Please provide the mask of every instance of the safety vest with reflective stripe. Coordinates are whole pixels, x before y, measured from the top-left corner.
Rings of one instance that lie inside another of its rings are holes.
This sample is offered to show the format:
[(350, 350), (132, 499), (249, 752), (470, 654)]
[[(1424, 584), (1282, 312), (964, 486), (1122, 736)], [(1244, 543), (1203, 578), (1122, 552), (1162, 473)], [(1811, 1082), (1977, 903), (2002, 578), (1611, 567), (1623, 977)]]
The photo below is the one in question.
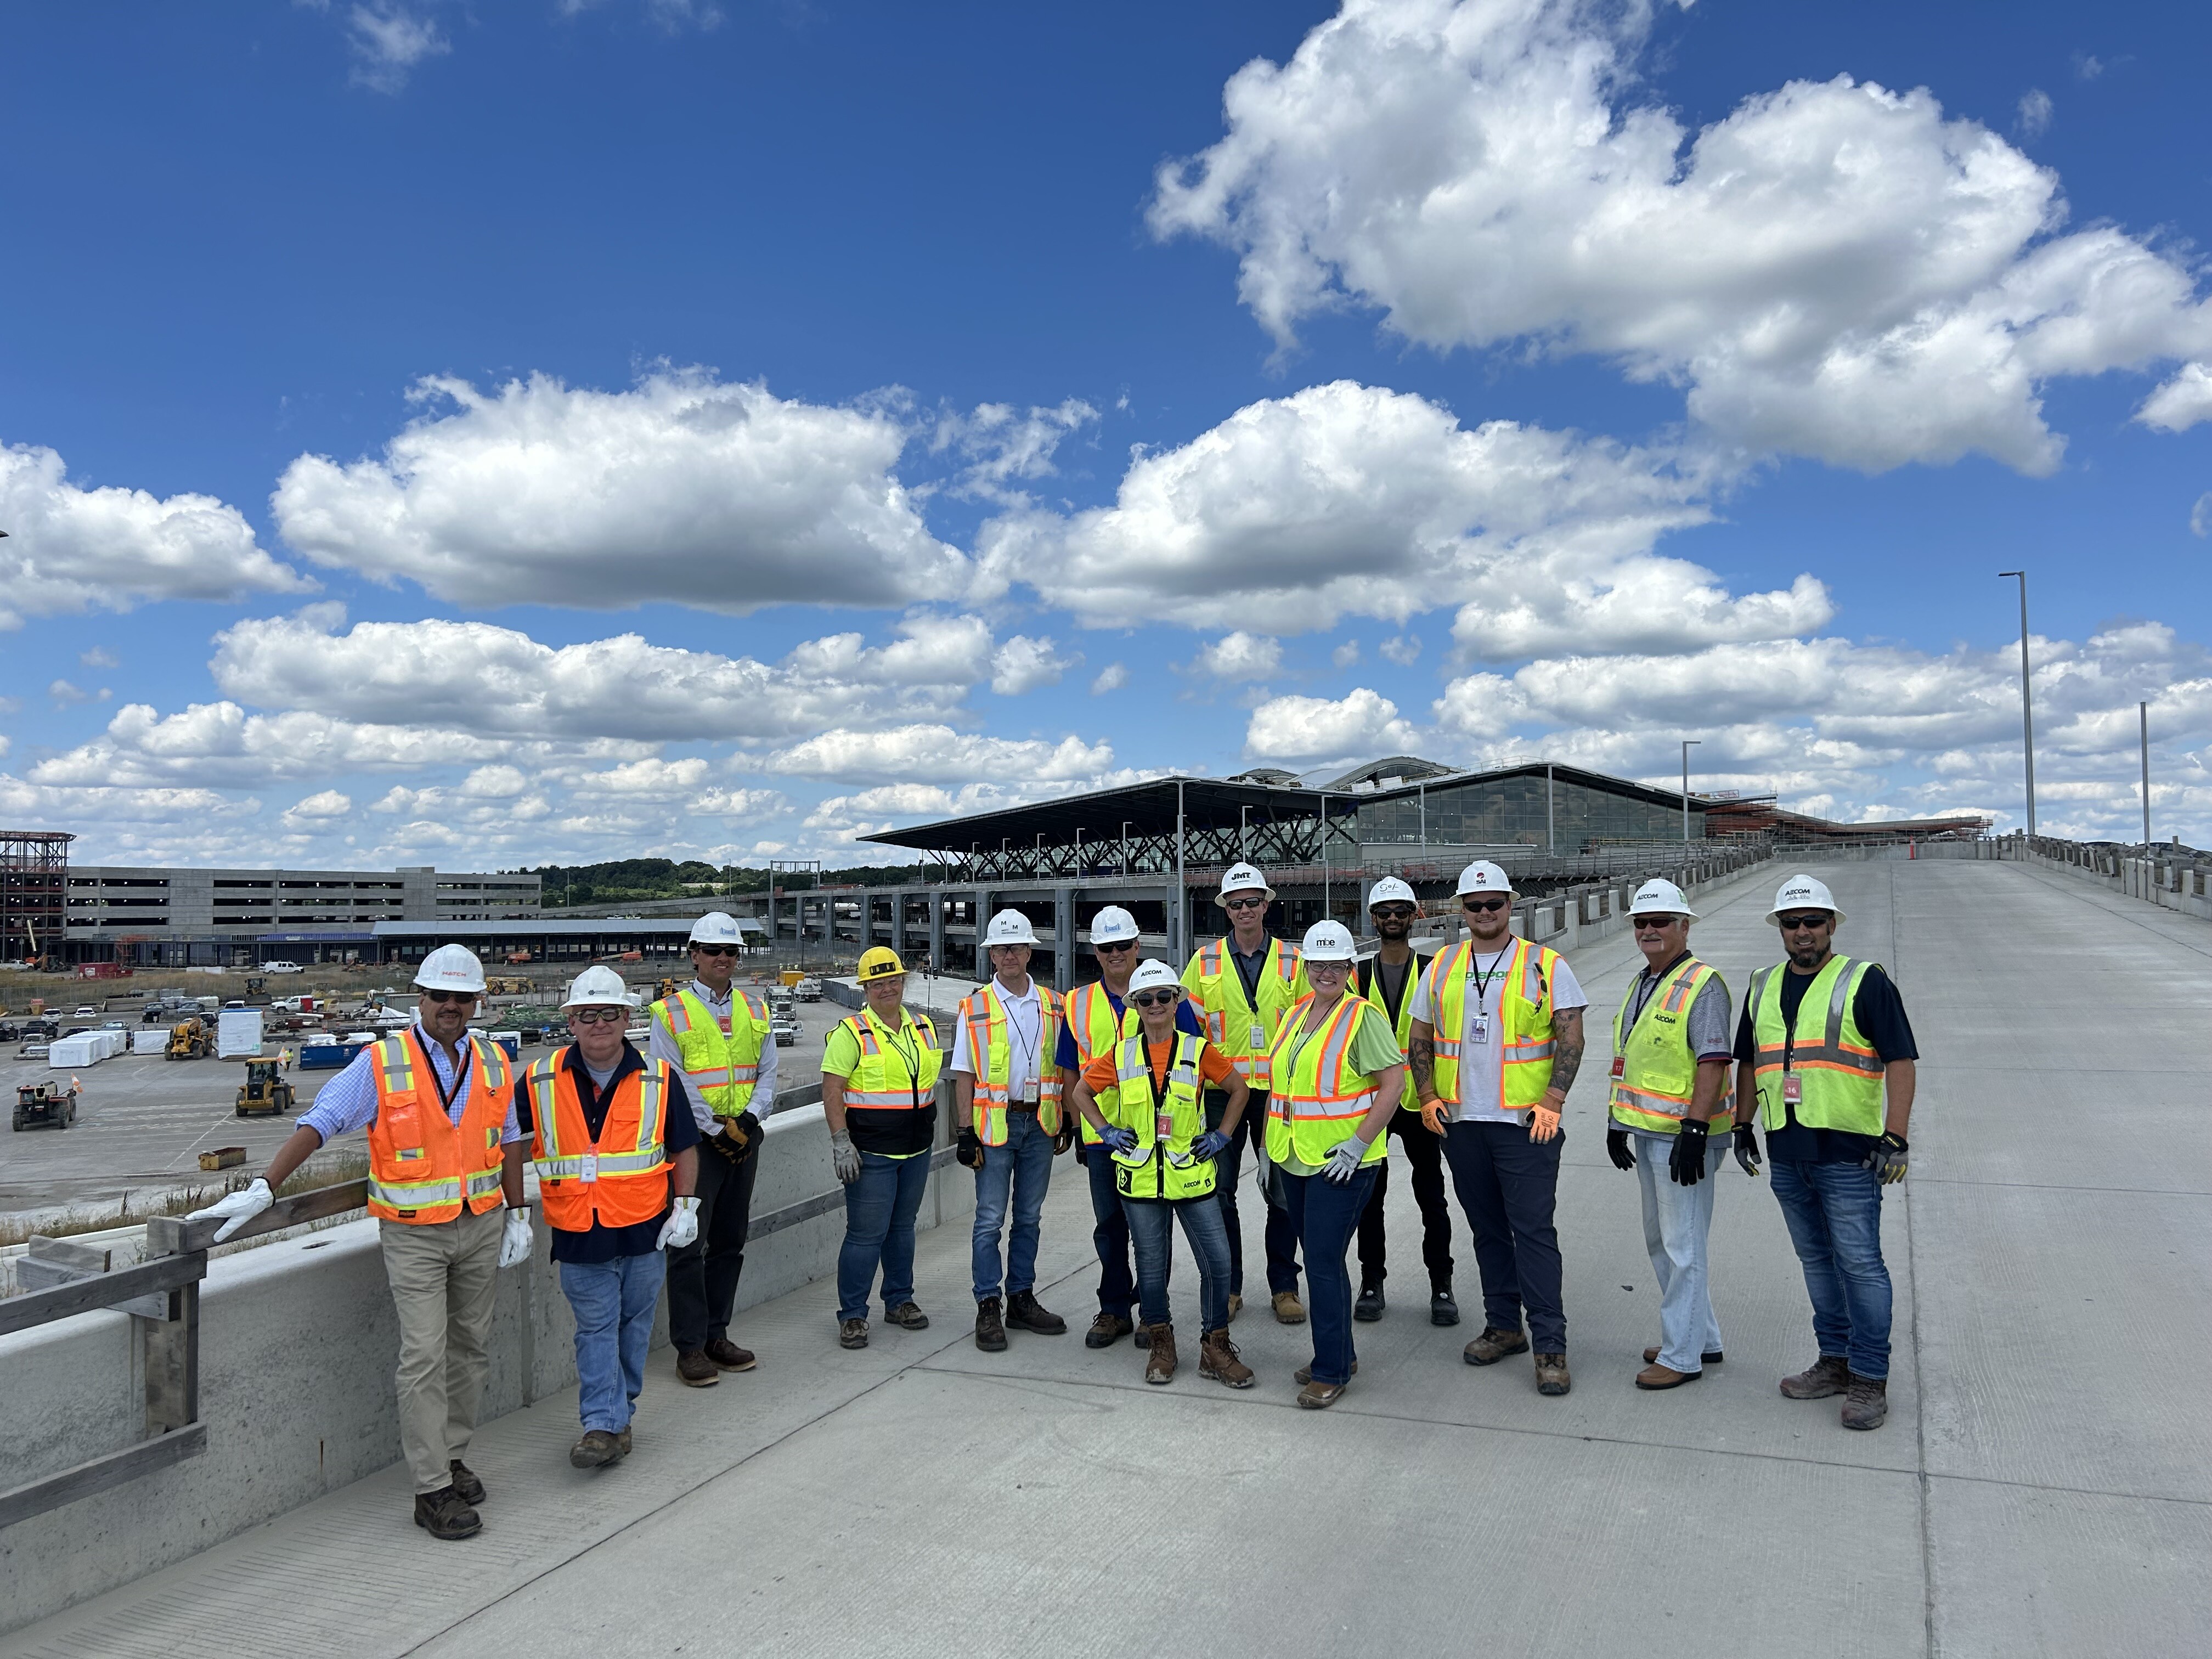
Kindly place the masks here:
[(1227, 940), (1218, 939), (1201, 948), (1187, 966), (1181, 982), (1200, 1006), (1206, 1036), (1229, 1057), (1252, 1090), (1263, 1092), (1271, 1087), (1270, 1055), (1273, 1042), (1291, 1006), (1311, 992), (1299, 950), (1272, 938), (1258, 980), (1256, 1011), (1249, 1001)]
[[(1304, 1040), (1293, 1060), (1289, 1054), (1312, 1000), (1310, 996), (1295, 1006), (1275, 1036), (1271, 1057), (1275, 1085), (1268, 1096), (1265, 1148), (1271, 1162), (1282, 1163), (1292, 1156), (1310, 1165), (1323, 1164), (1339, 1143), (1352, 1136), (1375, 1099), (1375, 1079), (1350, 1070), (1347, 1057), (1361, 1020), (1386, 1018), (1361, 996), (1342, 995), (1319, 1030)], [(1380, 1163), (1387, 1155), (1387, 1136), (1378, 1133), (1362, 1161), (1366, 1164)]]
[[(1613, 1022), (1613, 1049), (1619, 1069), (1611, 1080), (1609, 1109), (1612, 1121), (1626, 1127), (1665, 1135), (1676, 1134), (1693, 1098), (1698, 1059), (1690, 1042), (1689, 1013), (1708, 981), (1726, 988), (1717, 969), (1687, 956), (1663, 975), (1630, 1025), (1631, 1015), (1641, 975), (1632, 980)], [(1714, 1121), (1726, 1118), (1730, 1111), (1730, 1094), (1725, 1087), (1713, 1113)]]
[[(1832, 956), (1808, 988), (1788, 1028), (1782, 1018), (1780, 991), (1772, 983), (1786, 963), (1759, 969), (1752, 976), (1746, 1001), (1759, 1056), (1754, 1063), (1755, 1085), (1765, 1125), (1771, 1130), (1784, 1127), (1784, 1079), (1786, 1067), (1799, 1077), (1801, 1097), (1794, 1108), (1796, 1121), (1802, 1126), (1879, 1136), (1885, 1123), (1884, 1065), (1856, 1021), (1853, 1004), (1860, 984), (1872, 963)], [(1803, 1036), (1794, 1035), (1798, 1027), (1813, 1027)]]
[[(1554, 1033), (1550, 989), (1558, 952), (1516, 936), (1512, 942), (1512, 956), (1503, 967), (1504, 985), (1501, 995), (1502, 1057), (1498, 1110), (1526, 1110), (1540, 1103), (1551, 1083)], [(1427, 972), (1428, 1003), (1435, 1015), (1433, 1079), (1438, 1100), (1453, 1104), (1461, 1103), (1460, 1073), (1469, 972), (1475, 955), (1472, 940), (1462, 940), (1436, 955)]]
[(1191, 1157), (1190, 1143), (1206, 1130), (1200, 1066), (1206, 1039), (1192, 1032), (1175, 1031), (1164, 1093), (1154, 1099), (1155, 1081), (1142, 1026), (1121, 1041), (1116, 1054), (1117, 1096), (1125, 1105), (1127, 1127), (1137, 1136), (1138, 1146), (1133, 1152), (1113, 1154), (1118, 1192), (1129, 1197), (1176, 1200), (1204, 1197), (1216, 1191), (1215, 1160)]
[[(944, 1060), (932, 1023), (918, 1020), (902, 1004), (900, 1029), (887, 1035), (871, 1009), (848, 1018), (842, 1024), (854, 1034), (860, 1056), (844, 1088), (844, 1106), (865, 1109), (921, 1109), (933, 1107), (935, 1085)], [(918, 1073), (911, 1073), (895, 1039), (903, 1037), (915, 1033), (914, 1048)]]
[[(963, 1000), (960, 1009), (966, 1022), (969, 1067), (974, 1079), (973, 1104), (975, 1132), (984, 1146), (1005, 1145), (1007, 1135), (1006, 1116), (1012, 1064), (1008, 1020), (994, 979)], [(1060, 1121), (1060, 1077), (1056, 1058), (1064, 1007), (1058, 992), (1036, 984), (1040, 1005), (1040, 1034), (1038, 1041), (1039, 1123), (1045, 1133), (1057, 1134)]]
[(733, 1118), (748, 1110), (759, 1073), (758, 1060), (764, 1043), (771, 1038), (770, 1015), (765, 1003), (756, 1003), (744, 990), (732, 987), (730, 1024), (725, 1026), (700, 997), (687, 988), (653, 1005), (649, 1015), (661, 1023), (683, 1056), (685, 1081), (708, 1104), (713, 1115)]
[(671, 1070), (665, 1060), (647, 1055), (641, 1070), (627, 1073), (617, 1083), (597, 1139), (591, 1135), (569, 1061), (574, 1058), (573, 1044), (535, 1061), (525, 1077), (533, 1118), (533, 1156), (547, 1224), (559, 1231), (585, 1233), (593, 1225), (627, 1226), (656, 1218), (669, 1207), (670, 1185), (664, 1140)]
[(444, 1222), (458, 1218), (465, 1202), (471, 1213), (482, 1213), (501, 1202), (501, 1133), (511, 1106), (514, 1081), (506, 1051), (496, 1044), (471, 1035), (467, 1096), (459, 1123), (453, 1123), (442, 1103), (431, 1061), (410, 1031), (382, 1039), (368, 1050), (378, 1095), (377, 1116), (368, 1130), (370, 1159), (368, 1208), (378, 1218), (420, 1225)]
[[(1410, 1060), (1411, 1012), (1418, 981), (1426, 965), (1417, 954), (1410, 963), (1394, 1026), (1402, 1059)], [(1375, 975), (1378, 957), (1363, 958), (1358, 965), (1358, 992), (1388, 1020), (1390, 1013)], [(1401, 1088), (1401, 1109), (1419, 1111), (1419, 1100), (1408, 1063)]]
[[(1126, 1006), (1117, 1019), (1110, 995), (1102, 981), (1091, 981), (1078, 987), (1066, 994), (1065, 1018), (1078, 1051), (1077, 1073), (1079, 1076), (1092, 1060), (1141, 1025), (1137, 1011)], [(1117, 1124), (1118, 1087), (1111, 1087), (1095, 1095), (1100, 1114), (1109, 1125)], [(1098, 1133), (1080, 1114), (1077, 1115), (1082, 1140), (1086, 1146), (1098, 1144)]]

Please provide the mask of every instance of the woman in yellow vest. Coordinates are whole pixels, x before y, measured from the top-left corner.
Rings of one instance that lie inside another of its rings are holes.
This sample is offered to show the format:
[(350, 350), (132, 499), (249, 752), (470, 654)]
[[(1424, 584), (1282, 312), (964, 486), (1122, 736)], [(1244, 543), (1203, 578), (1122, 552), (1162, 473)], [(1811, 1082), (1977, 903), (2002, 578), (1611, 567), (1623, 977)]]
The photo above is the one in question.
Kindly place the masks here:
[(1301, 1407), (1326, 1408), (1341, 1396), (1357, 1365), (1352, 1332), (1352, 1291), (1346, 1255), (1387, 1149), (1383, 1136), (1391, 1114), (1399, 1108), (1405, 1069), (1403, 1055), (1386, 1014), (1347, 988), (1358, 952), (1350, 930), (1333, 921), (1316, 923), (1304, 936), (1301, 955), (1313, 992), (1286, 1016), (1270, 1048), (1266, 1133), (1267, 1156), (1283, 1178), (1288, 1213), (1304, 1255), (1314, 1342), (1312, 1363), (1297, 1373)]
[(906, 1010), (902, 999), (907, 971), (896, 951), (878, 945), (862, 953), (857, 971), (866, 1006), (830, 1032), (823, 1062), (823, 1106), (830, 1134), (834, 1171), (844, 1185), (848, 1226), (838, 1263), (840, 1344), (851, 1350), (866, 1346), (870, 1338), (866, 1308), (879, 1266), (886, 1319), (908, 1330), (926, 1329), (928, 1321), (914, 1300), (915, 1220), (926, 1187), (936, 1117), (935, 1089), (943, 1059), (933, 1024)]

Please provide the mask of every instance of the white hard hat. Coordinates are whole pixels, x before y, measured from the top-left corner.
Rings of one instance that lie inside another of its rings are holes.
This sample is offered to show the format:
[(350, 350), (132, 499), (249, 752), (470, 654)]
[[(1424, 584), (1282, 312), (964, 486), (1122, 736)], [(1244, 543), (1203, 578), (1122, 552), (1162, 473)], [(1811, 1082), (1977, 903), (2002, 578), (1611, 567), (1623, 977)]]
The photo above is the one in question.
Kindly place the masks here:
[(1262, 872), (1254, 864), (1240, 861), (1229, 867), (1222, 878), (1217, 896), (1224, 897), (1234, 892), (1257, 890), (1271, 899), (1274, 895)]
[(743, 945), (742, 932), (737, 921), (726, 912), (708, 912), (695, 921), (689, 933), (688, 942), (691, 944)]
[(1019, 945), (1036, 945), (1038, 942), (1029, 919), (1020, 911), (1008, 908), (992, 915), (986, 932), (985, 945), (987, 949), (994, 946)]
[(603, 964), (586, 968), (571, 982), (566, 1000), (560, 1006), (564, 1009), (572, 1007), (616, 1006), (633, 1008), (636, 1004), (620, 973)]
[(1370, 910), (1377, 904), (1395, 902), (1418, 905), (1416, 896), (1408, 884), (1397, 877), (1384, 877), (1376, 882), (1367, 896), (1366, 905)]
[(1501, 893), (1512, 896), (1514, 890), (1510, 880), (1500, 866), (1488, 860), (1478, 860), (1466, 866), (1460, 874), (1455, 891), (1457, 895)]
[(1121, 907), (1107, 905), (1097, 913), (1091, 924), (1090, 935), (1092, 945), (1136, 940), (1139, 938), (1139, 929), (1132, 914)]
[(1147, 959), (1139, 964), (1132, 975), (1127, 991), (1131, 995), (1139, 991), (1160, 988), (1180, 988), (1180, 980), (1171, 967), (1158, 959)]
[(1788, 879), (1778, 890), (1774, 908), (1765, 918), (1769, 925), (1776, 925), (1784, 912), (1804, 909), (1826, 909), (1832, 914), (1835, 923), (1840, 925), (1845, 919), (1844, 914), (1837, 907), (1829, 889), (1817, 878), (1801, 873)]
[(435, 948), (427, 955), (414, 976), (413, 984), (424, 988), (481, 994), (487, 988), (482, 963), (473, 952), (459, 944), (450, 944)]
[(1356, 945), (1352, 933), (1342, 924), (1331, 919), (1315, 923), (1306, 933), (1300, 949), (1308, 962), (1354, 962), (1357, 958)]
[(1673, 881), (1663, 878), (1651, 878), (1638, 887), (1631, 902), (1628, 913), (1631, 916), (1644, 914), (1668, 914), (1695, 919), (1697, 914), (1688, 904), (1680, 887)]

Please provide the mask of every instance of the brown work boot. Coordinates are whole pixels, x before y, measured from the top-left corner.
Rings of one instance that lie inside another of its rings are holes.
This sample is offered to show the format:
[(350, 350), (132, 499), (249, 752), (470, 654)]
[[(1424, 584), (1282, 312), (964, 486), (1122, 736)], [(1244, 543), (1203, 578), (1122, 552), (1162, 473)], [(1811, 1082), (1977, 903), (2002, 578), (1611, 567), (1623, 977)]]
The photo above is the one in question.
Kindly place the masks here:
[(886, 1320), (905, 1329), (917, 1331), (927, 1328), (930, 1321), (915, 1302), (909, 1299), (888, 1310), (885, 1315)]
[(1255, 1379), (1252, 1368), (1243, 1364), (1225, 1328), (1202, 1334), (1200, 1358), (1200, 1375), (1239, 1389), (1252, 1387)]
[(1534, 1356), (1534, 1367), (1538, 1392), (1547, 1396), (1564, 1395), (1570, 1392), (1571, 1382), (1565, 1356), (1562, 1353), (1539, 1353)]
[(1871, 1430), (1880, 1427), (1887, 1417), (1886, 1379), (1868, 1378), (1850, 1372), (1845, 1401), (1840, 1411), (1840, 1422), (1846, 1429)]
[(1272, 1299), (1274, 1314), (1279, 1322), (1286, 1325), (1298, 1325), (1307, 1322), (1307, 1313), (1295, 1291), (1273, 1292)]
[(626, 1425), (620, 1431), (617, 1438), (619, 1456), (627, 1456), (631, 1452), (633, 1446), (633, 1429), (631, 1425)]
[(1463, 1356), (1466, 1363), (1474, 1365), (1490, 1365), (1507, 1356), (1528, 1352), (1528, 1344), (1524, 1332), (1517, 1328), (1510, 1330), (1486, 1327), (1479, 1337), (1464, 1346)]
[[(1312, 1380), (1311, 1369), (1310, 1364), (1298, 1368), (1294, 1373), (1294, 1380), (1302, 1385), (1310, 1383)], [(1352, 1374), (1357, 1376), (1359, 1368), (1358, 1362), (1355, 1359), (1352, 1365)]]
[(854, 1350), (867, 1347), (869, 1341), (869, 1322), (864, 1318), (850, 1318), (840, 1322), (839, 1344), (843, 1349)]
[(434, 1539), (457, 1540), (475, 1536), (483, 1528), (477, 1511), (465, 1503), (452, 1486), (432, 1493), (416, 1495), (414, 1503), (414, 1523), (425, 1528)]
[(1231, 1292), (1228, 1299), (1228, 1318), (1232, 1324), (1243, 1306), (1243, 1299), (1240, 1292)]
[(702, 1352), (721, 1370), (743, 1371), (753, 1369), (757, 1362), (755, 1353), (734, 1345), (725, 1337), (710, 1340)]
[(1133, 1322), (1127, 1318), (1102, 1310), (1094, 1319), (1085, 1338), (1085, 1346), (1094, 1349), (1101, 1349), (1113, 1346), (1123, 1336), (1131, 1334), (1134, 1328)]
[[(1716, 1350), (1703, 1352), (1700, 1358), (1702, 1365), (1708, 1366), (1723, 1363), (1724, 1359), (1724, 1351)], [(1645, 1362), (1650, 1364), (1657, 1360), (1662, 1350), (1658, 1346), (1645, 1348), (1643, 1357)]]
[(1133, 1337), (1134, 1346), (1140, 1349), (1149, 1349), (1151, 1336), (1151, 1327), (1147, 1324), (1139, 1322), (1135, 1327)]
[(453, 1488), (464, 1502), (472, 1507), (483, 1503), (486, 1498), (486, 1490), (481, 1480), (459, 1460), (451, 1460), (449, 1467)]
[(688, 1386), (701, 1388), (715, 1385), (720, 1377), (719, 1369), (703, 1349), (679, 1352), (677, 1364), (677, 1374), (680, 1382)]
[(1810, 1400), (1845, 1393), (1850, 1376), (1844, 1357), (1821, 1354), (1814, 1365), (1802, 1372), (1782, 1378), (1779, 1386), (1781, 1394), (1794, 1400)]
[(981, 1351), (995, 1352), (1005, 1351), (1008, 1346), (1000, 1297), (994, 1296), (984, 1299), (978, 1305), (975, 1328), (975, 1345)]
[(1145, 1377), (1146, 1383), (1164, 1384), (1171, 1381), (1177, 1368), (1178, 1361), (1171, 1324), (1162, 1323), (1150, 1327), (1151, 1338)]
[(1655, 1362), (1648, 1364), (1635, 1376), (1635, 1386), (1641, 1389), (1654, 1391), (1671, 1389), (1700, 1379), (1703, 1371), (1680, 1372)]
[(1043, 1308), (1037, 1301), (1032, 1290), (1024, 1290), (1012, 1293), (1008, 1302), (1006, 1316), (1009, 1322), (1035, 1334), (1065, 1334), (1068, 1328), (1065, 1319)]
[(1297, 1396), (1297, 1403), (1301, 1408), (1319, 1409), (1332, 1406), (1346, 1392), (1346, 1385), (1333, 1384), (1308, 1381)]
[(572, 1449), (568, 1457), (572, 1466), (580, 1468), (604, 1467), (617, 1462), (624, 1453), (617, 1434), (600, 1430), (591, 1430), (586, 1431)]

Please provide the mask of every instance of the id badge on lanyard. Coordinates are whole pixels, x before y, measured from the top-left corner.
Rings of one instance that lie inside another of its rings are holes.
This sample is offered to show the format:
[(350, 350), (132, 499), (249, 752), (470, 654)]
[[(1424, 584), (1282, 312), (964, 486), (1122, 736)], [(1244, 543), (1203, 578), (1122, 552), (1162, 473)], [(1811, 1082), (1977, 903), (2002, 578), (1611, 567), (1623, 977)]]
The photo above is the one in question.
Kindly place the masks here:
[(1263, 1026), (1259, 1018), (1255, 1015), (1249, 1029), (1249, 1048), (1254, 1054), (1264, 1053), (1268, 1047)]
[(1613, 1060), (1610, 1075), (1613, 1080), (1618, 1081), (1625, 1079), (1625, 1054), (1616, 1054)]
[(1802, 1103), (1802, 1079), (1799, 1074), (1793, 1072), (1785, 1072), (1782, 1080), (1782, 1099), (1786, 1103), (1793, 1105)]
[(1468, 1017), (1466, 1034), (1467, 1041), (1473, 1044), (1487, 1045), (1490, 1041), (1490, 1016), (1486, 1012), (1478, 1011)]
[(580, 1160), (580, 1181), (586, 1184), (595, 1183), (599, 1178), (599, 1159), (596, 1152), (584, 1153)]

